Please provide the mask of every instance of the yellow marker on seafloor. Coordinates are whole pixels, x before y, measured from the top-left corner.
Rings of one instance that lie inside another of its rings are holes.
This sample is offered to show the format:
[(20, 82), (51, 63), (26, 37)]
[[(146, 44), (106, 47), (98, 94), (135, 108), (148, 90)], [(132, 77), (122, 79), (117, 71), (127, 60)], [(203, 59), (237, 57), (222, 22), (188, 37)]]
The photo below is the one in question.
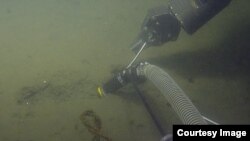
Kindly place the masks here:
[(104, 96), (104, 92), (102, 88), (101, 87), (97, 87), (97, 92), (99, 97), (103, 97)]

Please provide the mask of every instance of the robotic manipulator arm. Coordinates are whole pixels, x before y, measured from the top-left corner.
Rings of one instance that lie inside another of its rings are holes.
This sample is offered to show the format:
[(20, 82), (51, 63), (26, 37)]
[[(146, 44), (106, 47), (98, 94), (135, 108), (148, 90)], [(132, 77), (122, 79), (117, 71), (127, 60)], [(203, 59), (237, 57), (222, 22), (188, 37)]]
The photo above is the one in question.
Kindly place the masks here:
[[(136, 40), (132, 46), (132, 51), (137, 53), (146, 46), (147, 47), (154, 46), (158, 46), (163, 44), (169, 41), (173, 41), (177, 40), (179, 34), (182, 27), (188, 34), (192, 34), (229, 4), (231, 0), (170, 0), (169, 5), (165, 7), (163, 6), (155, 8), (150, 10), (145, 18), (143, 23), (141, 27), (141, 30)], [(137, 81), (142, 78), (136, 74), (137, 67), (141, 65), (139, 64), (132, 66), (127, 68), (118, 73), (110, 80), (103, 85), (103, 91), (107, 93), (111, 93), (117, 90), (132, 81)]]
[[(192, 34), (229, 4), (231, 0), (170, 0), (169, 6), (165, 7), (163, 6), (155, 8), (149, 11), (142, 25), (141, 30), (135, 42), (132, 46), (132, 49), (138, 56), (141, 50), (145, 47), (154, 46), (158, 46), (163, 44), (169, 41), (176, 41), (182, 27), (187, 33)], [(128, 67), (115, 74), (115, 76), (97, 89), (100, 96), (106, 93), (112, 93), (121, 88), (127, 84), (131, 82), (140, 82), (145, 80), (145, 76), (144, 72), (145, 68), (149, 68), (147, 63), (140, 63), (132, 66), (134, 58), (131, 63), (128, 66)], [(178, 114), (184, 119), (192, 119), (189, 121), (193, 121), (193, 119), (199, 119), (200, 115), (199, 112), (195, 112), (195, 108), (187, 109), (184, 107), (192, 107), (190, 103), (188, 102), (184, 104), (183, 105), (183, 101), (189, 101), (186, 99), (181, 99), (179, 103), (175, 101), (171, 103), (177, 104), (172, 107), (179, 107), (175, 109), (179, 109), (181, 107), (181, 114)], [(161, 141), (172, 141), (172, 135), (168, 135), (163, 137)], [(170, 86), (163, 84), (161, 88), (165, 88)], [(161, 82), (167, 82), (169, 81), (162, 81), (160, 78), (157, 84)], [(183, 114), (182, 112), (187, 113), (185, 110), (187, 110), (188, 114)], [(171, 87), (170, 91), (175, 92)], [(194, 111), (192, 114), (190, 114), (190, 111)], [(198, 116), (189, 116), (193, 114)], [(169, 84), (174, 84), (173, 81)], [(180, 89), (176, 91), (181, 92)], [(178, 95), (178, 100), (179, 99), (180, 95)], [(189, 104), (189, 106), (186, 106), (187, 103)]]
[(188, 34), (192, 34), (213, 17), (229, 4), (231, 0), (170, 0), (169, 5), (167, 6), (161, 6), (150, 10), (145, 18), (143, 23), (141, 27), (141, 31), (138, 36), (136, 40), (132, 46), (132, 50), (136, 53), (140, 50), (141, 46), (145, 43), (147, 44), (147, 47), (152, 46), (158, 46), (163, 44), (169, 41), (174, 41), (177, 39), (182, 27)]

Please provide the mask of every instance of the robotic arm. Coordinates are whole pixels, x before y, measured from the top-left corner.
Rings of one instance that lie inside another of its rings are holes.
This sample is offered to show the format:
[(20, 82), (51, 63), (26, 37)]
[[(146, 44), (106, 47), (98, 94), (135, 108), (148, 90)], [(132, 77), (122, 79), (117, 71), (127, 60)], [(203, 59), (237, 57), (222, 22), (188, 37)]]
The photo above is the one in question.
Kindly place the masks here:
[[(231, 0), (170, 0), (170, 3), (168, 7), (161, 6), (150, 10), (145, 18), (143, 23), (141, 27), (141, 30), (135, 42), (132, 46), (132, 50), (138, 55), (144, 47), (157, 46), (161, 45), (169, 41), (176, 41), (182, 27), (187, 33), (192, 34), (196, 31), (210, 19), (218, 13), (229, 4)], [(132, 80), (137, 81), (138, 79), (135, 80), (136, 76), (135, 69), (136, 68), (132, 65), (137, 55), (128, 66), (123, 70), (118, 73), (111, 79), (103, 85), (103, 91), (107, 93), (111, 93), (117, 90), (122, 87), (128, 83)], [(135, 79), (129, 79), (133, 77)]]
[(140, 49), (143, 44), (146, 43), (147, 47), (152, 46), (158, 46), (163, 44), (169, 41), (173, 41), (177, 40), (181, 28), (183, 28), (187, 33), (192, 34), (213, 17), (229, 4), (231, 0), (170, 0), (169, 6), (165, 7), (163, 6), (159, 7), (149, 10), (148, 14), (145, 18), (143, 23), (141, 27), (141, 30), (135, 42), (132, 46), (132, 50), (137, 53)]

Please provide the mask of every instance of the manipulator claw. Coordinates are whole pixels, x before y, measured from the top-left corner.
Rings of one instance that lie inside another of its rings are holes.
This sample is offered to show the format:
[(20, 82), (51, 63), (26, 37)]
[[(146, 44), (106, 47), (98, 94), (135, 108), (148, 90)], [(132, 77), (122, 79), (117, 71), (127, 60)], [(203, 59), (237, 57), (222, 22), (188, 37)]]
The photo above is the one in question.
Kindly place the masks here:
[(150, 10), (145, 18), (143, 23), (141, 27), (141, 31), (138, 36), (136, 41), (132, 48), (133, 51), (137, 52), (139, 48), (140, 48), (142, 43), (147, 43), (147, 47), (150, 46), (158, 46), (163, 44), (169, 41), (174, 41), (177, 39), (181, 29), (181, 25), (174, 15), (172, 13), (170, 8), (168, 7), (161, 6)]

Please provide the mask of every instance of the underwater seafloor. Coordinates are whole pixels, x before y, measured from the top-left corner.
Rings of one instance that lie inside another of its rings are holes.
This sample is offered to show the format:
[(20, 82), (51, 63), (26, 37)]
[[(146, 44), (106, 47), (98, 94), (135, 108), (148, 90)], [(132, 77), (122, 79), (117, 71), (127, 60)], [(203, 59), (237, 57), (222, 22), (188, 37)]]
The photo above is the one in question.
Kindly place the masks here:
[[(89, 130), (84, 121), (88, 120), (97, 126), (101, 134), (115, 141), (153, 141), (160, 140), (161, 136), (139, 97), (130, 85), (123, 88), (115, 93), (101, 98), (97, 96), (96, 88), (105, 82), (112, 76), (111, 72), (126, 66), (134, 55), (129, 46), (138, 34), (142, 22), (148, 9), (167, 3), (163, 0), (146, 0), (133, 1), (111, 0), (102, 1), (94, 0), (0, 0), (0, 11), (0, 141), (42, 141), (46, 140), (61, 141), (73, 140), (78, 141), (98, 140), (93, 131)], [(138, 60), (147, 61), (160, 67), (167, 71), (187, 94), (203, 115), (221, 124), (250, 124), (250, 48), (249, 44), (250, 26), (250, 17), (249, 0), (235, 0), (225, 9), (210, 21), (192, 36), (182, 31), (177, 41), (167, 43), (161, 47), (149, 48), (142, 53)], [(166, 132), (171, 133), (171, 124), (180, 123), (178, 118), (156, 88), (148, 81), (139, 86), (155, 114)], [(86, 118), (82, 115), (91, 115), (95, 119)]]

